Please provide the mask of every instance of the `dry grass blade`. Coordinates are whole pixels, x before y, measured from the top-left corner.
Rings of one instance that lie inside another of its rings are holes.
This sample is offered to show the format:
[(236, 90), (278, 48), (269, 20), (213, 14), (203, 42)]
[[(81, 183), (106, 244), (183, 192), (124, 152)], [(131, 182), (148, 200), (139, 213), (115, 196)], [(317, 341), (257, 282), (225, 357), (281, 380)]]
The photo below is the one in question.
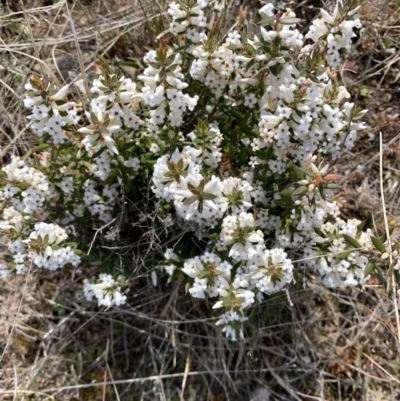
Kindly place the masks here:
[(75, 25), (70, 12), (67, 1), (65, 1), (65, 6), (72, 31), (73, 36), (75, 45), (77, 52), (78, 59), (81, 75), (82, 78), (84, 83), (86, 94), (89, 100), (90, 98), (91, 100), (91, 93), (89, 89), (88, 82), (86, 78), (86, 74), (85, 67), (83, 62), (83, 58), (81, 50), (77, 33), (75, 29)]
[(11, 324), (11, 329), (8, 334), (7, 337), (6, 342), (1, 354), (0, 359), (0, 363), (1, 363), (8, 350), (17, 322), (24, 300), (25, 296), (28, 286), (28, 282), (29, 282), (32, 265), (31, 265), (26, 275), (25, 281), (23, 286), (22, 289), (22, 294), (20, 294), (20, 297), (17, 309), (15, 313), (13, 321)]
[[(392, 267), (393, 261), (393, 252), (392, 241), (388, 222), (386, 210), (385, 194), (384, 190), (383, 173), (383, 141), (382, 134), (380, 131), (379, 135), (380, 145), (380, 184), (382, 203), (382, 207), (384, 222), (386, 233), (388, 240), (388, 248), (390, 264)], [(394, 308), (396, 313), (397, 326), (398, 350), (400, 356), (400, 327), (399, 310), (397, 300), (397, 284), (394, 275), (389, 279), (392, 281), (393, 291), (394, 294), (393, 297)]]
[[(399, 366), (400, 337), (398, 298), (390, 299), (374, 278), (363, 290), (326, 289), (318, 284), (304, 284), (311, 278), (299, 272), (298, 282), (290, 288), (290, 298), (284, 293), (272, 296), (255, 307), (250, 316), (246, 339), (236, 344), (227, 341), (214, 326), (217, 317), (207, 312), (212, 306), (191, 299), (179, 283), (168, 283), (165, 276), (159, 275), (157, 288), (153, 286), (148, 274), (140, 270), (146, 259), (167, 246), (175, 246), (185, 240), (185, 233), (175, 232), (167, 243), (160, 243), (164, 232), (153, 230), (155, 215), (137, 205), (126, 204), (146, 216), (134, 226), (147, 234), (138, 238), (137, 244), (104, 242), (101, 249), (104, 255), (115, 251), (119, 256), (134, 255), (132, 274), (133, 280), (126, 308), (101, 310), (83, 300), (82, 280), (98, 269), (94, 262), (85, 272), (71, 269), (62, 273), (44, 274), (40, 271), (29, 271), (25, 281), (15, 278), (0, 281), (0, 342), (2, 346), (0, 384), (0, 398), (69, 401), (82, 399), (95, 400), (185, 400), (238, 401), (255, 399), (260, 389), (266, 388), (270, 400), (393, 401), (400, 399)], [(64, 78), (60, 60), (66, 54), (77, 62), (76, 75), (67, 76), (65, 84), (83, 77), (88, 97), (90, 93), (87, 80), (96, 55), (101, 53), (112, 66), (121, 65), (134, 77), (144, 54), (156, 42), (155, 25), (162, 27), (166, 10), (165, 2), (126, 0), (115, 2), (100, 0), (58, 1), (37, 0), (29, 2), (3, 0), (0, 5), (0, 114), (0, 134), (1, 154), (5, 163), (11, 155), (25, 155), (32, 146), (21, 103), (26, 77), (35, 72), (47, 73), (61, 88)], [(397, 87), (400, 75), (400, 15), (398, 2), (387, 0), (363, 0), (361, 11), (365, 26), (337, 77), (369, 112), (366, 117), (369, 128), (361, 137), (356, 147), (334, 166), (342, 176), (342, 189), (337, 201), (342, 205), (343, 217), (364, 220), (379, 233), (387, 232), (400, 218), (400, 122), (400, 93)], [(227, 6), (232, 3), (233, 11), (226, 9), (232, 26), (236, 27), (252, 18), (259, 2), (242, 0), (222, 2)], [(288, 2), (305, 21), (316, 15), (316, 7), (330, 7), (335, 1)], [(106, 228), (118, 230), (119, 222), (113, 220), (96, 231), (87, 256), (92, 256), (95, 241)], [(168, 40), (168, 30), (163, 28), (160, 40)], [(398, 245), (396, 237), (388, 246), (391, 251)], [(149, 181), (147, 199), (154, 201)], [(139, 250), (147, 245), (147, 255), (139, 255)]]

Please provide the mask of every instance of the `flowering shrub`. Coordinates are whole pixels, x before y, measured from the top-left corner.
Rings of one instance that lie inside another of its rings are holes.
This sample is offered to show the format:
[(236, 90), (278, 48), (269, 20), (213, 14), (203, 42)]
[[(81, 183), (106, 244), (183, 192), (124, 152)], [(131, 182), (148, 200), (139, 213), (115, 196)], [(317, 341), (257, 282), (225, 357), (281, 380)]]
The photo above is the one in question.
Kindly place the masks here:
[[(323, 10), (304, 36), (295, 27), (300, 21), (291, 10), (277, 14), (270, 3), (260, 8), (258, 25), (222, 35), (215, 26), (208, 30), (206, 13), (211, 12), (207, 0), (186, 0), (182, 3), (172, 2), (169, 7), (170, 29), (166, 37), (161, 37), (158, 48), (147, 53), (143, 59), (146, 67), (135, 83), (103, 63), (102, 76), (94, 80), (88, 95), (81, 84), (82, 102), (76, 102), (68, 84), (59, 90), (46, 78), (32, 77), (26, 87), (25, 107), (30, 111), (32, 137), (37, 144), (24, 159), (16, 157), (1, 172), (2, 219), (0, 223), (1, 245), (4, 251), (0, 265), (0, 274), (6, 276), (11, 270), (21, 275), (31, 266), (53, 270), (84, 262), (99, 243), (97, 233), (109, 227), (108, 240), (137, 242), (137, 252), (147, 254), (141, 238), (147, 234), (144, 228), (132, 232), (131, 227), (148, 227), (150, 221), (164, 250), (148, 259), (147, 267), (162, 266), (171, 277), (186, 281), (189, 294), (196, 298), (215, 297), (214, 308), (224, 311), (217, 323), (233, 341), (242, 331), (246, 308), (268, 295), (284, 289), (292, 282), (297, 271), (308, 269), (327, 287), (363, 285), (369, 278), (368, 255), (377, 239), (356, 220), (343, 221), (339, 216), (339, 208), (333, 199), (336, 175), (330, 172), (331, 161), (353, 146), (358, 131), (364, 128), (361, 112), (349, 101), (350, 93), (334, 82), (335, 69), (340, 65), (340, 50), (350, 47), (355, 28), (361, 27), (355, 8), (338, 3), (332, 16)], [(113, 277), (110, 273), (101, 273), (97, 282), (84, 281), (84, 295), (88, 299), (96, 298), (100, 306), (122, 305), (127, 299), (121, 292), (127, 282), (119, 272)], [(135, 204), (133, 213), (126, 204)], [(179, 241), (185, 236), (193, 241)]]

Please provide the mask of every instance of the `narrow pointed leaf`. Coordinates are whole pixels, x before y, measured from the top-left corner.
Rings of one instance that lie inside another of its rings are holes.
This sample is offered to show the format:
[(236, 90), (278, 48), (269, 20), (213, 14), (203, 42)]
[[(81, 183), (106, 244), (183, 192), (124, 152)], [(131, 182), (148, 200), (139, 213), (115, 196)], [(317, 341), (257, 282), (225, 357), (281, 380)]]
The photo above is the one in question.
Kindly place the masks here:
[(385, 253), (386, 251), (386, 249), (382, 242), (376, 237), (371, 237), (371, 240), (374, 245), (376, 249), (382, 253)]
[(352, 252), (350, 249), (349, 251), (345, 251), (340, 253), (337, 257), (339, 260), (343, 260), (347, 258)]
[(366, 220), (364, 220), (364, 221), (360, 223), (357, 227), (357, 232), (359, 233), (364, 229), (366, 222)]
[(96, 115), (92, 112), (90, 114), (92, 122), (92, 123), (97, 125), (99, 122), (99, 121)]
[(379, 281), (381, 285), (385, 285), (386, 284), (386, 280), (380, 267), (376, 264), (375, 263), (375, 267), (374, 272)]
[(308, 187), (306, 186), (302, 186), (298, 188), (293, 192), (293, 196), (303, 195), (304, 194), (308, 191)]
[(364, 276), (365, 277), (369, 276), (374, 270), (375, 268), (375, 261), (371, 260), (373, 261), (370, 261), (367, 265), (365, 269)]
[(284, 197), (291, 197), (293, 195), (294, 191), (295, 190), (290, 190), (289, 189), (281, 191), (281, 195)]
[(202, 196), (203, 199), (206, 200), (213, 200), (217, 198), (218, 198), (218, 196), (210, 193), (203, 193)]
[(196, 201), (197, 199), (197, 197), (195, 196), (191, 196), (193, 197), (190, 197), (186, 199), (185, 200), (183, 203), (185, 205), (189, 205)]
[(280, 22), (281, 24), (288, 25), (299, 24), (297, 23), (301, 22), (301, 20), (300, 18), (283, 18), (285, 19), (281, 19)]
[(398, 285), (400, 284), (400, 274), (399, 270), (394, 270), (394, 276)]
[(343, 238), (344, 238), (346, 242), (352, 246), (357, 249), (361, 248), (361, 246), (357, 240), (346, 234), (343, 234)]
[(397, 262), (398, 261), (394, 262), (390, 265), (390, 267), (388, 271), (388, 275), (392, 275), (394, 272), (394, 267), (396, 266)]

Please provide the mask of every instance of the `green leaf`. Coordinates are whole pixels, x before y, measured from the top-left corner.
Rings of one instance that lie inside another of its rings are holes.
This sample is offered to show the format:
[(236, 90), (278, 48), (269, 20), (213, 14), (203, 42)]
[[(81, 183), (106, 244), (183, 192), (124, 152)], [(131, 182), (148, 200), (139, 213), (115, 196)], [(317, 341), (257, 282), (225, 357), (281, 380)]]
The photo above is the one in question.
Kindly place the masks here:
[(108, 147), (102, 147), (100, 150), (95, 153), (92, 157), (92, 159), (95, 159), (101, 155), (107, 148)]
[(297, 24), (302, 21), (300, 18), (285, 18), (280, 20), (280, 23), (286, 25), (290, 25)]
[(185, 293), (188, 293), (190, 288), (191, 288), (191, 284), (189, 281), (187, 284), (186, 282), (185, 289)]
[(337, 255), (337, 258), (340, 260), (345, 260), (352, 252), (352, 250), (348, 250), (348, 251), (341, 252), (341, 253)]
[(399, 370), (400, 372), (400, 362), (395, 361), (391, 361), (386, 363), (392, 368), (396, 370)]
[(132, 147), (136, 145), (136, 141), (133, 141), (129, 142), (125, 144), (119, 148), (122, 151), (120, 152), (127, 150)]
[(330, 183), (326, 185), (327, 190), (328, 189), (332, 189), (332, 190), (340, 188), (340, 185), (338, 184), (332, 183)]
[(39, 145), (41, 145), (43, 143), (42, 139), (37, 136), (33, 134), (31, 134), (31, 136), (35, 142)]
[(301, 118), (302, 118), (303, 114), (303, 112), (299, 111), (301, 110), (296, 109), (294, 110), (297, 115)]
[(280, 71), (280, 67), (276, 64), (274, 65), (269, 67), (270, 72), (274, 75), (276, 76), (278, 75)]
[(213, 200), (217, 198), (218, 198), (218, 196), (210, 193), (203, 193), (202, 196), (203, 199), (206, 200)]
[(314, 174), (311, 172), (305, 170), (298, 166), (294, 164), (293, 163), (293, 168), (297, 174), (299, 178), (300, 179), (304, 179), (305, 176), (309, 176), (310, 178), (314, 178)]
[(288, 189), (284, 190), (280, 192), (282, 196), (286, 198), (289, 197), (293, 196), (294, 190), (293, 190)]
[(197, 197), (196, 196), (192, 196), (186, 199), (185, 200), (183, 203), (183, 205), (189, 205), (193, 203), (197, 200)]
[(292, 205), (292, 201), (289, 199), (274, 199), (273, 201), (275, 205), (279, 206), (283, 206), (285, 207), (290, 206)]
[(99, 121), (96, 115), (92, 112), (90, 114), (92, 123), (96, 125), (99, 124)]
[(383, 253), (387, 252), (385, 247), (381, 241), (376, 237), (371, 237), (371, 240), (374, 245), (376, 249), (382, 253)]
[(48, 144), (40, 144), (42, 145), (38, 145), (32, 148), (32, 152), (36, 152), (48, 149), (49, 147), (50, 149), (50, 145)]
[(381, 285), (386, 285), (386, 280), (381, 269), (378, 265), (379, 264), (375, 264), (375, 267), (374, 272), (377, 278)]
[(314, 230), (320, 237), (325, 238), (326, 238), (326, 236), (324, 232), (318, 228), (314, 228)]
[(390, 265), (388, 272), (388, 275), (392, 275), (394, 272), (394, 267), (396, 266), (397, 262), (398, 261), (394, 262)]
[(16, 183), (15, 186), (21, 190), (25, 190), (29, 188), (32, 185), (26, 182), (18, 182), (20, 183)]
[(231, 298), (224, 298), (222, 299), (222, 303), (223, 307), (228, 308), (230, 309), (232, 306), (233, 300), (229, 299)]
[(63, 247), (68, 247), (68, 246), (72, 248), (73, 248), (78, 244), (74, 242), (65, 242), (67, 243), (63, 243)]
[(187, 18), (186, 17), (183, 17), (175, 19), (175, 22), (180, 23), (186, 21)]
[(293, 192), (293, 196), (298, 196), (299, 194), (299, 196), (303, 195), (308, 191), (308, 187), (306, 186), (302, 186), (298, 188)]
[(357, 226), (357, 233), (361, 233), (365, 226), (366, 222), (366, 220), (365, 220), (358, 225)]
[(269, 16), (263, 13), (262, 12), (263, 17), (260, 22), (261, 24), (272, 25), (275, 21), (275, 16)]
[(365, 277), (366, 277), (372, 273), (374, 271), (375, 267), (375, 261), (373, 260), (371, 261), (367, 264), (367, 265), (365, 269), (364, 276)]
[(346, 242), (355, 248), (358, 249), (362, 248), (358, 241), (350, 236), (346, 234), (343, 234), (343, 238), (344, 238)]
[(396, 280), (397, 284), (400, 284), (400, 274), (399, 270), (394, 270), (394, 276)]
[(204, 188), (209, 181), (210, 181), (210, 177), (206, 176), (208, 177), (203, 178), (200, 183), (198, 187), (199, 190), (202, 191), (204, 190)]
[(102, 125), (102, 126), (107, 128), (110, 124), (110, 120), (108, 116), (107, 116)]

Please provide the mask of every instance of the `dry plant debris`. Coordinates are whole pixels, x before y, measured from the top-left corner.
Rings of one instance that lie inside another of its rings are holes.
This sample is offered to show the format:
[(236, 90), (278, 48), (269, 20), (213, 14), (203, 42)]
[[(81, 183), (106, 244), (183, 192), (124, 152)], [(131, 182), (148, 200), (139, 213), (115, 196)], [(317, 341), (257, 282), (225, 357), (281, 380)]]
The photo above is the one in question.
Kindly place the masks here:
[[(393, 303), (374, 280), (363, 290), (328, 290), (317, 285), (302, 288), (302, 277), (292, 295), (293, 308), (284, 295), (276, 296), (253, 311), (254, 324), (248, 327), (247, 340), (237, 344), (228, 343), (215, 328), (211, 318), (205, 318), (202, 305), (188, 298), (181, 287), (163, 282), (155, 289), (148, 277), (139, 278), (129, 294), (129, 307), (119, 310), (100, 310), (83, 301), (75, 302), (73, 295), (83, 289), (80, 271), (69, 271), (68, 278), (55, 272), (52, 276), (35, 274), (0, 281), (0, 349), (8, 348), (1, 361), (0, 378), (0, 398), (7, 400), (214, 400), (337, 400), (394, 401), (400, 399), (399, 346), (395, 337), (398, 329)], [(371, 0), (360, 2), (365, 26), (339, 77), (369, 112), (366, 117), (369, 127), (351, 153), (336, 163), (337, 171), (343, 175), (340, 198), (347, 216), (364, 219), (379, 232), (384, 231), (379, 186), (379, 132), (383, 133), (385, 146), (383, 156), (387, 211), (392, 225), (399, 222), (400, 137), (399, 133), (400, 97), (398, 83), (400, 79), (400, 7), (396, 1)], [(11, 154), (25, 154), (29, 148), (29, 135), (21, 108), (21, 98), (25, 76), (39, 67), (46, 71), (74, 51), (74, 35), (61, 2), (42, 0), (26, 2), (2, 0), (0, 4), (0, 139), (3, 162), (7, 162)], [(153, 22), (162, 25), (163, 2), (82, 0), (69, 3), (82, 50), (90, 48), (112, 60), (133, 75), (147, 46), (154, 40)], [(234, 1), (232, 18), (243, 23), (258, 3)], [(306, 19), (315, 7), (328, 6), (327, 2), (305, 0), (290, 4)]]

